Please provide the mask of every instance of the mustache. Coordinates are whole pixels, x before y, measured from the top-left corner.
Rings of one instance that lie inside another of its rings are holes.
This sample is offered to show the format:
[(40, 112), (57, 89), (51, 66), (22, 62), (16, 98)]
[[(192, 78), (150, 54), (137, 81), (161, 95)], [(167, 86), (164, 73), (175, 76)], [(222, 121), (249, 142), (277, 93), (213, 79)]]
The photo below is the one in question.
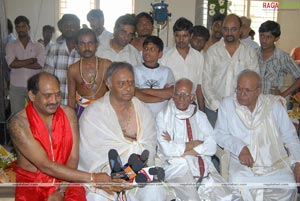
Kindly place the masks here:
[(93, 53), (91, 51), (87, 50), (86, 50), (82, 53), (86, 54), (87, 53)]
[(226, 40), (228, 41), (232, 41), (236, 38), (235, 37), (231, 35), (227, 35), (229, 36), (226, 36)]
[(46, 104), (46, 107), (56, 106), (60, 105), (58, 103), (54, 104), (52, 103), (48, 103), (50, 104)]

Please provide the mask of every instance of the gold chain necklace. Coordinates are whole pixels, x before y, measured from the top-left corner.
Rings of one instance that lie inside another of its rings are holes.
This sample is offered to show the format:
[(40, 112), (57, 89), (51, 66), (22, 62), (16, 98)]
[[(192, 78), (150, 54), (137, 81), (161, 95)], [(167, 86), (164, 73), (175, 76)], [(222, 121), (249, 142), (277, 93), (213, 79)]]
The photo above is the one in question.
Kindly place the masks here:
[(128, 132), (129, 128), (129, 126), (131, 119), (131, 111), (130, 110), (132, 105), (130, 102), (130, 106), (127, 108), (128, 118), (126, 124), (126, 126), (125, 127), (121, 126), (122, 131), (124, 136), (129, 136), (127, 132)]
[(96, 74), (95, 76), (90, 78), (90, 81), (86, 81), (84, 78), (82, 68), (82, 64), (83, 60), (81, 57), (80, 62), (80, 75), (82, 80), (83, 80), (82, 84), (81, 84), (83, 88), (87, 89), (91, 89), (96, 85), (96, 81), (98, 76), (99, 69), (97, 56), (96, 58), (95, 56), (96, 60), (96, 65), (95, 70), (96, 68)]

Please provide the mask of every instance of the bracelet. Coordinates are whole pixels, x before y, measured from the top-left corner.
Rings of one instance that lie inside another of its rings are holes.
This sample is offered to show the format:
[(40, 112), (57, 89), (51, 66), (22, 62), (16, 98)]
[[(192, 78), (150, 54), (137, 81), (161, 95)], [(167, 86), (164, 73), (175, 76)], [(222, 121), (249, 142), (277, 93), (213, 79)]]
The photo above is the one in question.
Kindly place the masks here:
[(91, 173), (90, 178), (90, 183), (94, 183), (95, 181), (95, 173)]

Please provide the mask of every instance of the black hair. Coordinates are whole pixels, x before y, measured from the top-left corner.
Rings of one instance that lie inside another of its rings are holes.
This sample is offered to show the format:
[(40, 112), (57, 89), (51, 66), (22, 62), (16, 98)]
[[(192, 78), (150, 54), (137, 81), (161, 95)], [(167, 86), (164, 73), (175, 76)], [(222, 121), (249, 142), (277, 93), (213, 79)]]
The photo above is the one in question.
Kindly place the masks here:
[(57, 76), (54, 75), (50, 73), (46, 72), (41, 72), (39, 73), (38, 73), (34, 75), (27, 80), (27, 89), (28, 91), (32, 91), (32, 93), (36, 95), (38, 93), (39, 89), (39, 85), (40, 77), (44, 75), (47, 76), (49, 76), (55, 78), (59, 85), (60, 83), (60, 82)]
[(192, 33), (193, 29), (193, 23), (187, 19), (183, 17), (182, 17), (178, 19), (175, 23), (173, 27), (173, 32), (175, 33), (177, 31), (189, 31), (190, 35)]
[(24, 16), (20, 16), (16, 17), (16, 19), (14, 20), (14, 24), (17, 25), (21, 23), (22, 22), (26, 23), (29, 27), (30, 23), (30, 22), (28, 18)]
[(150, 43), (152, 43), (156, 45), (158, 47), (159, 51), (159, 52), (163, 51), (164, 45), (162, 40), (157, 36), (149, 36), (144, 40), (143, 45), (144, 46)]
[(268, 20), (268, 21), (265, 22), (260, 25), (259, 29), (259, 33), (267, 32), (271, 32), (271, 34), (275, 37), (279, 37), (281, 34), (280, 26), (277, 22)]
[(79, 42), (79, 38), (83, 35), (92, 35), (94, 39), (95, 42), (98, 42), (96, 32), (91, 29), (87, 28), (83, 28), (79, 30), (76, 34), (76, 44), (80, 43)]
[(253, 41), (254, 39), (255, 32), (252, 28), (249, 33), (249, 37), (250, 36)]
[(140, 13), (135, 16), (136, 22), (140, 21), (138, 20), (144, 17), (150, 20), (153, 26), (154, 22), (154, 21), (151, 15), (145, 12), (142, 12)]
[(7, 19), (7, 25), (8, 33), (12, 33), (13, 31), (13, 25), (10, 19)]
[(135, 29), (136, 25), (136, 22), (135, 17), (131, 14), (126, 14), (122, 16), (121, 16), (116, 20), (114, 29), (119, 29), (120, 27), (120, 25), (130, 25), (134, 26)]
[(212, 20), (212, 24), (217, 21), (221, 21), (223, 24), (224, 18), (225, 20), (226, 15), (222, 14), (217, 14), (219, 15), (215, 15)]
[(193, 29), (193, 34), (194, 36), (198, 36), (202, 37), (207, 41), (209, 40), (210, 36), (209, 30), (205, 27), (201, 25), (196, 25), (198, 26), (194, 26)]
[(80, 20), (76, 15), (72, 14), (64, 14), (61, 19), (57, 22), (57, 25), (60, 31), (62, 30), (62, 27), (66, 20), (67, 21), (74, 21), (79, 28), (80, 26)]
[(89, 19), (91, 17), (100, 18), (104, 20), (104, 15), (102, 10), (98, 9), (93, 9), (89, 11), (87, 15), (87, 19)]
[(53, 34), (55, 32), (55, 28), (53, 26), (49, 25), (44, 25), (46, 26), (43, 26), (42, 30), (44, 33), (47, 29), (48, 30), (52, 31)]

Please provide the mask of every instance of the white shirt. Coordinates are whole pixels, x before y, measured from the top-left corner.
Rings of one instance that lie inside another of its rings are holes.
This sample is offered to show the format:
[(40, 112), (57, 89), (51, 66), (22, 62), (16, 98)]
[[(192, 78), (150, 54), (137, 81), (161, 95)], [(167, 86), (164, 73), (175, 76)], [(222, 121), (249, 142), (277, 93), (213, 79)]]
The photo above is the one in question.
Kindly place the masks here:
[(204, 58), (202, 54), (196, 50), (190, 47), (189, 52), (185, 59), (180, 55), (175, 46), (166, 52), (160, 61), (161, 64), (167, 66), (171, 68), (174, 74), (176, 80), (183, 78), (187, 78), (191, 80), (194, 84), (195, 85), (201, 85), (202, 83), (202, 76), (204, 64)]
[(241, 41), (250, 46), (251, 47), (252, 47), (257, 50), (259, 47), (258, 42), (257, 44), (254, 40), (253, 41), (249, 35), (247, 38), (243, 39), (241, 39)]
[[(156, 68), (151, 68), (147, 67), (142, 64), (138, 66), (137, 65), (134, 69), (135, 77), (135, 83), (136, 87), (143, 89), (151, 88), (156, 89), (163, 89), (167, 84), (170, 85), (174, 85), (175, 81), (175, 80), (174, 76), (170, 68), (165, 66), (160, 66)], [(164, 101), (155, 103), (146, 103), (149, 107), (154, 117), (155, 117), (160, 110), (167, 104), (167, 100)]]
[[(217, 143), (222, 147), (230, 151), (229, 178), (229, 182), (240, 183), (248, 183), (247, 188), (258, 189), (258, 191), (263, 191), (263, 188), (269, 188), (267, 193), (260, 198), (258, 194), (243, 193), (243, 197), (249, 197), (244, 200), (270, 200), (266, 197), (270, 196), (275, 200), (294, 200), (291, 197), (296, 189), (291, 186), (280, 185), (273, 190), (269, 185), (262, 185), (256, 186), (256, 184), (268, 184), (281, 183), (286, 184), (295, 182), (293, 173), (290, 167), (294, 162), (299, 162), (300, 158), (300, 147), (299, 138), (297, 137), (295, 128), (288, 116), (283, 104), (278, 100), (284, 100), (282, 97), (270, 95), (259, 95), (255, 108), (252, 112), (245, 106), (239, 104), (235, 97), (228, 97), (223, 100), (218, 111), (218, 117), (214, 131)], [(238, 157), (241, 151), (244, 146), (247, 146), (254, 161), (253, 167), (251, 168), (241, 164)]]
[(237, 81), (237, 77), (242, 70), (248, 69), (253, 70), (259, 73), (258, 59), (257, 58), (256, 51), (251, 47), (241, 42), (239, 46), (231, 58), (230, 54), (226, 51), (225, 44), (223, 38), (220, 41), (216, 43), (208, 49), (205, 55), (205, 65), (203, 73), (203, 89), (205, 100), (205, 106), (209, 109), (214, 111), (218, 109), (221, 102), (223, 98), (234, 94), (236, 86)]
[(131, 64), (133, 66), (135, 66), (141, 63), (142, 62), (142, 58), (141, 55), (137, 49), (130, 44), (126, 45), (120, 52), (116, 52), (115, 50), (110, 47), (110, 42), (106, 43), (108, 44), (103, 44), (103, 46), (99, 45), (96, 54), (96, 56), (107, 59), (113, 62), (127, 62)]
[(110, 39), (113, 37), (113, 34), (105, 29), (104, 29), (102, 33), (100, 35), (99, 34), (97, 38), (99, 45), (100, 46), (101, 46), (109, 44)]

